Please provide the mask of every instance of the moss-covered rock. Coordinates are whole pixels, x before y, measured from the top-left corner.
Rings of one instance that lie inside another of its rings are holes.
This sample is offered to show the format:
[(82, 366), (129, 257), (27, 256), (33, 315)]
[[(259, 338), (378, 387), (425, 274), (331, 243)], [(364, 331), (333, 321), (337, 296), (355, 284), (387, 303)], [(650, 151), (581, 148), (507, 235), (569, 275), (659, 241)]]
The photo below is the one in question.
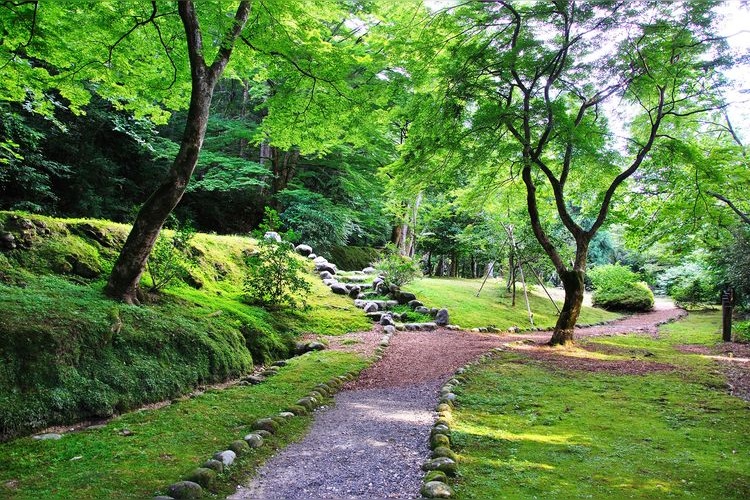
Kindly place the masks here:
[(215, 470), (208, 468), (199, 467), (193, 470), (185, 479), (186, 481), (193, 482), (199, 484), (203, 488), (211, 490), (214, 486), (217, 474)]
[(167, 490), (167, 495), (177, 500), (190, 500), (203, 498), (203, 489), (199, 484), (191, 481), (180, 481), (169, 486)]
[(229, 444), (229, 449), (235, 452), (236, 456), (241, 456), (249, 451), (249, 444), (244, 440), (236, 440)]
[(255, 421), (252, 425), (252, 430), (263, 430), (268, 432), (274, 435), (278, 430), (279, 424), (271, 418), (262, 418)]
[(435, 449), (439, 447), (450, 447), (450, 439), (447, 435), (443, 434), (433, 434), (430, 439), (430, 444), (432, 449)]
[(457, 462), (457, 457), (455, 453), (449, 448), (444, 446), (439, 446), (432, 450), (431, 456), (433, 458), (446, 457), (451, 459)]
[(222, 473), (224, 469), (224, 466), (222, 462), (215, 459), (208, 459), (202, 466), (203, 468), (207, 468), (213, 470), (218, 474)]
[(287, 408), (287, 410), (297, 416), (301, 416), (309, 414), (308, 413), (308, 411), (304, 406), (300, 405), (292, 405)]
[(245, 436), (244, 440), (250, 448), (258, 448), (262, 446), (264, 441), (263, 437), (257, 433), (252, 433)]
[(424, 477), (424, 482), (436, 481), (443, 482), (447, 482), (448, 480), (447, 476), (444, 472), (437, 470), (431, 470), (427, 471)]
[(455, 476), (457, 472), (457, 465), (455, 461), (449, 458), (445, 457), (439, 457), (437, 458), (431, 459), (426, 462), (422, 465), (423, 470), (427, 471), (436, 470), (444, 472), (447, 476)]
[(448, 485), (443, 482), (437, 481), (431, 481), (423, 484), (421, 491), (422, 496), (426, 498), (449, 498), (453, 496), (453, 491)]

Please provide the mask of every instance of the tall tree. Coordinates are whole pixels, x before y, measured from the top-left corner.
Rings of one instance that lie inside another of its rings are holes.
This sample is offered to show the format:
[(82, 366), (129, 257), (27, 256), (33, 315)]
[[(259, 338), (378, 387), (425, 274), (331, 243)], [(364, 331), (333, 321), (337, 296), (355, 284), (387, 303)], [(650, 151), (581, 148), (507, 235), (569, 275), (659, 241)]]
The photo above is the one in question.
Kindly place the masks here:
[(238, 7), (232, 24), (223, 34), (218, 51), (209, 65), (204, 57), (203, 35), (193, 1), (178, 2), (179, 15), (185, 30), (185, 38), (189, 57), (191, 78), (191, 95), (185, 127), (179, 151), (165, 180), (142, 206), (107, 283), (106, 292), (111, 296), (129, 303), (138, 303), (137, 294), (141, 276), (144, 271), (146, 262), (164, 222), (182, 197), (195, 168), (205, 135), (214, 89), (228, 63), (233, 49), (248, 19), (250, 12), (250, 2), (243, 0)]
[[(581, 2), (557, 0), (544, 2), (473, 1), (434, 15), (430, 36), (441, 41), (432, 63), (440, 62), (442, 86), (437, 97), (426, 96), (435, 102), (432, 113), (423, 114), (431, 122), (412, 125), (402, 164), (431, 176), (456, 164), (465, 169), (467, 150), (477, 162), (506, 166), (520, 176), (526, 189), (526, 207), (534, 235), (554, 265), (565, 289), (565, 301), (551, 340), (551, 345), (573, 342), (573, 332), (582, 305), (587, 257), (590, 243), (605, 222), (619, 188), (644, 164), (654, 145), (688, 117), (720, 106), (717, 90), (723, 43), (713, 32), (715, 1), (698, 1), (667, 4), (656, 2)], [(567, 262), (549, 234), (549, 223), (540, 214), (540, 206), (553, 205), (559, 219), (575, 242), (575, 258)], [(435, 162), (436, 151), (443, 151), (440, 162)]]
[[(355, 86), (364, 92), (374, 73), (368, 69), (375, 58), (365, 55), (366, 43), (345, 21), (361, 10), (362, 4), (331, 0), (307, 0), (299, 3), (282, 0), (261, 0), (251, 1), (231, 2), (152, 1), (150, 5), (139, 1), (103, 1), (93, 5), (28, 2), (0, 2), (0, 77), (0, 101), (23, 102), (28, 108), (52, 117), (57, 107), (64, 106), (80, 114), (94, 92), (121, 108), (162, 123), (170, 116), (168, 110), (188, 107), (186, 123), (177, 154), (165, 180), (143, 206), (108, 282), (107, 293), (126, 302), (137, 303), (138, 285), (146, 260), (165, 218), (182, 197), (197, 162), (204, 137), (214, 88), (232, 59), (228, 77), (243, 79), (251, 77), (274, 86), (274, 97), (267, 101), (268, 112), (259, 141), (290, 151), (295, 147), (307, 152), (324, 152), (360, 132), (359, 141), (365, 141), (366, 131), (355, 130), (352, 124), (360, 119), (363, 106), (353, 95)], [(6, 151), (13, 146), (4, 139), (0, 146)], [(329, 114), (339, 112), (338, 120), (332, 121)]]

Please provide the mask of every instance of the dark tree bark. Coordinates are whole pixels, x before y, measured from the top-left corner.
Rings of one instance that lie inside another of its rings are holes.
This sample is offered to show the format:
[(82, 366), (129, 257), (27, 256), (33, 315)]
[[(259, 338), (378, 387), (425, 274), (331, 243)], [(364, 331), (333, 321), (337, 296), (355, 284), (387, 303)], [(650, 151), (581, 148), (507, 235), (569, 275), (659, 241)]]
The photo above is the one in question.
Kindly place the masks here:
[(165, 221), (182, 197), (195, 168), (205, 135), (210, 106), (215, 86), (228, 63), (234, 44), (247, 21), (250, 10), (250, 2), (242, 1), (237, 10), (232, 27), (225, 35), (220, 48), (211, 66), (207, 65), (203, 57), (203, 46), (202, 35), (193, 1), (180, 1), (177, 6), (185, 31), (191, 70), (191, 95), (186, 124), (179, 151), (165, 180), (143, 205), (110, 276), (105, 291), (109, 296), (131, 304), (138, 304), (139, 283), (149, 255)]

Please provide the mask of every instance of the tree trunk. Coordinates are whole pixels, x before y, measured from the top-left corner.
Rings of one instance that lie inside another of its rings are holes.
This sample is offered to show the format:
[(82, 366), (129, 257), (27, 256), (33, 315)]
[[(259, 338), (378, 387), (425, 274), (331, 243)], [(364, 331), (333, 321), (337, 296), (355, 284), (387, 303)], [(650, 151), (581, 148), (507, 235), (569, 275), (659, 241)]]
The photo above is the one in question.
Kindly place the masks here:
[(138, 304), (138, 287), (146, 262), (164, 223), (183, 195), (197, 163), (206, 130), (213, 88), (208, 82), (199, 81), (193, 83), (191, 100), (180, 149), (174, 161), (166, 179), (144, 204), (139, 212), (132, 229), (114, 266), (105, 290), (108, 295), (130, 304)]
[(205, 135), (214, 88), (229, 59), (233, 45), (247, 21), (250, 7), (248, 1), (242, 1), (239, 6), (233, 24), (222, 41), (222, 45), (211, 67), (207, 66), (203, 57), (202, 35), (193, 3), (188, 1), (178, 2), (178, 9), (185, 31), (191, 70), (191, 98), (185, 127), (179, 151), (170, 169), (167, 178), (143, 205), (115, 264), (104, 292), (112, 297), (131, 304), (138, 304), (139, 283), (149, 255), (164, 223), (183, 195), (197, 163)]
[(581, 270), (572, 270), (559, 273), (562, 281), (565, 294), (565, 298), (563, 306), (554, 329), (549, 345), (565, 345), (573, 342), (575, 325), (579, 316), (581, 310), (584, 294), (584, 278), (585, 272)]

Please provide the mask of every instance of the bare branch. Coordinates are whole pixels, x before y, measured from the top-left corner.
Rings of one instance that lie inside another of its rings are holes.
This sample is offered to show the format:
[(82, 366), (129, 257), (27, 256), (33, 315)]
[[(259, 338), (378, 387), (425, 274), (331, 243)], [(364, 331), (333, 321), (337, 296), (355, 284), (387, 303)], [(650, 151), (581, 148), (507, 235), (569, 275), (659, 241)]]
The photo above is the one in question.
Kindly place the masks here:
[(727, 205), (731, 210), (741, 218), (744, 223), (750, 225), (750, 215), (742, 212), (732, 201), (725, 197), (715, 192), (707, 191), (706, 193), (711, 196), (721, 201)]

